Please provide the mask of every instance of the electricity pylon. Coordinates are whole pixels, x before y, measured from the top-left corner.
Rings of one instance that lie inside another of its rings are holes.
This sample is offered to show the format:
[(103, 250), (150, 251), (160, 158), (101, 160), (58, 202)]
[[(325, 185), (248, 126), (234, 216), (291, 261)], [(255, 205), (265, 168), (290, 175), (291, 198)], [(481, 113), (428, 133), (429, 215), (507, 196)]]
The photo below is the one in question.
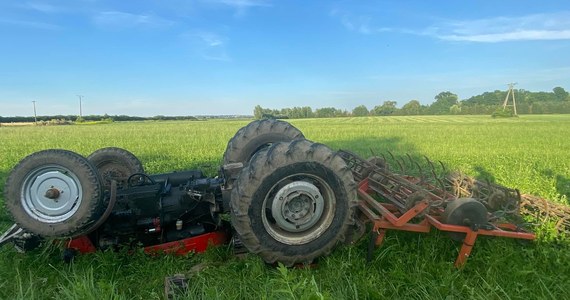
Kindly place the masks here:
[[(509, 89), (503, 104), (503, 110), (504, 112), (507, 106), (511, 106), (513, 107), (513, 111), (515, 116), (517, 115), (516, 104), (516, 102), (513, 87), (518, 83), (514, 82), (516, 83), (508, 83)], [(512, 95), (512, 105), (508, 105), (509, 96)]]

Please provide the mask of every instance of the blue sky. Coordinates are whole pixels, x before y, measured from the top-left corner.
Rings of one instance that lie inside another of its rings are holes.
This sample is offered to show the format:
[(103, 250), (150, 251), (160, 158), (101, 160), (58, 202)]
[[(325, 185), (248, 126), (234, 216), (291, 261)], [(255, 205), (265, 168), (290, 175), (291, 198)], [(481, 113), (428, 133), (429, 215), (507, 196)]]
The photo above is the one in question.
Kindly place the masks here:
[(506, 89), (509, 82), (518, 82), (518, 89), (550, 91), (557, 85), (570, 90), (570, 1), (323, 1), (231, 0), (126, 0), (120, 1), (100, 0), (0, 1), (0, 116), (33, 115), (32, 101), (36, 101), (38, 115), (78, 114), (78, 94), (83, 95), (83, 114), (170, 115), (251, 114), (255, 105), (271, 108), (306, 106), (317, 108), (330, 106), (349, 110), (364, 103), (369, 109), (388, 100), (398, 101), (399, 107), (413, 98), (428, 105), (439, 92), (450, 90), (463, 99), (487, 91)]

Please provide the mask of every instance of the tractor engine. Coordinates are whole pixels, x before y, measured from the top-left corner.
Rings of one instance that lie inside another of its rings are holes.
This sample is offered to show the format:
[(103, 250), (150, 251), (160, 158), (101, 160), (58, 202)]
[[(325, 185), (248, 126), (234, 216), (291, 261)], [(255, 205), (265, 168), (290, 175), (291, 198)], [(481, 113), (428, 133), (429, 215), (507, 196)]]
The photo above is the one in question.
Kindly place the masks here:
[(184, 239), (213, 231), (221, 225), (218, 215), (222, 202), (221, 184), (223, 179), (215, 178), (206, 178), (201, 171), (186, 171), (163, 174), (151, 175), (140, 173), (131, 175), (125, 187), (117, 187), (116, 192), (110, 191), (111, 197), (115, 196), (115, 202), (105, 222), (95, 231), (89, 235), (97, 248), (105, 248), (128, 244), (140, 244), (146, 246)]

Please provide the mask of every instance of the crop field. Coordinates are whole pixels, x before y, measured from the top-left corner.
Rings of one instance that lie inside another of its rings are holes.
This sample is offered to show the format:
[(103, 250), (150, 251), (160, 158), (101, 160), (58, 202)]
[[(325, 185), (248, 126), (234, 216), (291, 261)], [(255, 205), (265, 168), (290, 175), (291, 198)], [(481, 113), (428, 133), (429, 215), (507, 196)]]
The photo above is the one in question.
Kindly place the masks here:
[[(163, 299), (164, 277), (179, 273), (189, 276), (189, 292), (182, 298), (197, 299), (519, 299), (561, 299), (570, 297), (570, 239), (563, 237), (556, 237), (551, 230), (539, 226), (537, 241), (523, 244), (511, 239), (480, 237), (465, 267), (457, 270), (453, 265), (461, 245), (449, 239), (446, 234), (433, 231), (429, 234), (389, 231), (383, 245), (375, 250), (371, 262), (366, 262), (367, 238), (352, 246), (341, 246), (329, 256), (320, 259), (314, 268), (296, 269), (268, 266), (253, 254), (242, 259), (234, 257), (228, 245), (212, 249), (205, 253), (178, 257), (169, 255), (149, 256), (139, 251), (102, 252), (79, 256), (70, 265), (63, 262), (60, 249), (52, 245), (24, 254), (17, 253), (9, 245), (0, 249), (0, 299)], [(510, 119), (495, 119), (485, 116), (451, 116), (377, 117), (290, 120), (308, 139), (326, 144), (334, 149), (347, 149), (367, 157), (388, 150), (399, 155), (409, 154), (420, 159), (423, 155), (443, 162), (450, 168), (558, 202), (568, 204), (570, 195), (570, 115), (532, 116)], [(39, 150), (57, 148), (72, 150), (86, 156), (100, 148), (110, 146), (125, 148), (139, 157), (148, 173), (201, 168), (210, 176), (215, 176), (227, 143), (239, 128), (246, 125), (250, 120), (216, 120), (210, 121), (135, 122), (75, 126), (0, 127), (0, 191), (3, 191), (7, 175), (15, 164), (27, 155)], [(8, 214), (0, 208), (0, 230), (12, 225)], [(4, 200), (0, 194), (1, 208)]]

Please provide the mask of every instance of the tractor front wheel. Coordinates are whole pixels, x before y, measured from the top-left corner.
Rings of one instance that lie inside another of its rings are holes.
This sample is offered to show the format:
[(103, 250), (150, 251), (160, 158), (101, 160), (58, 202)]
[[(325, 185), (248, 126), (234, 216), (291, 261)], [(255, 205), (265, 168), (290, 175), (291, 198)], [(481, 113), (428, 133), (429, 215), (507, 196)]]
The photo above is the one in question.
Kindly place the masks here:
[(25, 158), (11, 171), (6, 182), (4, 193), (5, 203), (8, 210), (19, 225), (28, 231), (43, 237), (72, 237), (84, 234), (93, 223), (97, 221), (107, 207), (104, 203), (100, 177), (95, 167), (84, 157), (71, 151), (51, 149), (33, 153)]
[(144, 173), (144, 169), (142, 164), (138, 158), (133, 154), (125, 149), (114, 147), (107, 147), (95, 151), (90, 155), (87, 158), (91, 164), (96, 167), (102, 179), (102, 185), (105, 190), (110, 190), (112, 180), (116, 180), (119, 187), (126, 187), (129, 176), (138, 173)]

